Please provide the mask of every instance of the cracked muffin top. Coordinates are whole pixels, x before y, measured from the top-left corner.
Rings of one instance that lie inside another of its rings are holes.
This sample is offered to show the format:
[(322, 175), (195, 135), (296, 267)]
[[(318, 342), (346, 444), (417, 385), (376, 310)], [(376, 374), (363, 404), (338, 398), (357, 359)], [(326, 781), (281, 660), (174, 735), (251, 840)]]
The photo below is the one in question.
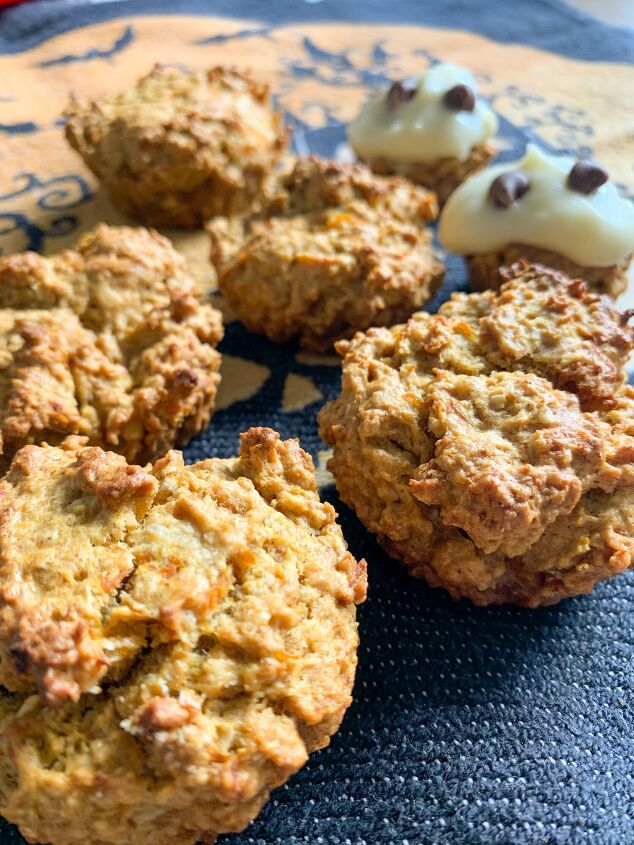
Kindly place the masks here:
[(220, 357), (215, 347), (223, 335), (220, 313), (202, 301), (203, 294), (189, 273), (185, 261), (165, 238), (149, 230), (101, 225), (81, 238), (76, 247), (48, 258), (29, 252), (0, 258), (0, 433), (4, 465), (20, 447), (28, 443), (59, 443), (69, 434), (87, 435), (93, 444), (107, 446), (123, 453), (129, 459), (145, 461), (190, 438), (208, 423), (216, 393)]
[(114, 203), (125, 213), (146, 224), (195, 228), (212, 215), (247, 211), (259, 195), (286, 143), (287, 135), (280, 116), (271, 106), (268, 86), (231, 67), (216, 67), (204, 72), (187, 72), (180, 69), (158, 66), (129, 90), (91, 102), (72, 101), (67, 112), (66, 138), (105, 187)]
[(229, 220), (223, 218), (212, 221), (208, 228), (212, 241), (212, 260), (218, 272), (219, 286), (234, 310), (250, 330), (266, 334), (271, 340), (282, 342), (296, 338), (304, 348), (322, 351), (329, 349), (336, 340), (373, 325), (385, 325), (406, 317), (427, 301), (442, 281), (444, 269), (431, 248), (431, 234), (424, 226), (438, 213), (435, 195), (402, 179), (375, 176), (367, 167), (309, 158), (298, 160), (260, 210), (244, 218)]
[(506, 272), (507, 281), (498, 292), (454, 296), (436, 315), (418, 313), (405, 325), (371, 331), (337, 347), (344, 356), (342, 394), (320, 414), (321, 434), (335, 449), (329, 465), (342, 496), (391, 553), (432, 584), (481, 604), (510, 601), (533, 606), (590, 590), (596, 581), (630, 567), (634, 548), (634, 443), (631, 420), (632, 392), (625, 384), (625, 363), (634, 346), (634, 330), (606, 297), (589, 293), (585, 285), (540, 266), (517, 265)]
[(270, 791), (303, 765), (309, 751), (327, 744), (349, 704), (356, 663), (357, 635), (354, 604), (365, 597), (365, 568), (347, 550), (332, 507), (319, 501), (312, 462), (295, 441), (283, 441), (270, 429), (252, 429), (242, 436), (238, 459), (209, 459), (187, 467), (175, 451), (146, 468), (128, 465), (123, 457), (69, 438), (61, 447), (28, 446), (19, 451), (0, 486), (0, 682), (5, 690), (0, 696), (0, 811), (30, 839), (68, 845), (110, 842), (163, 844), (212, 842), (217, 832), (241, 829), (258, 811)]

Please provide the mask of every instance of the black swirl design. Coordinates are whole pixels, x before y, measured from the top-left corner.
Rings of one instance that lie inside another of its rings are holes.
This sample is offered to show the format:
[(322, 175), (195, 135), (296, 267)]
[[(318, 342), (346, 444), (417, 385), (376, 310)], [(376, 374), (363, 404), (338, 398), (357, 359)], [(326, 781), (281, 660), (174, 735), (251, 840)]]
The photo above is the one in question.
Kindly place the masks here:
[[(24, 241), (23, 248), (38, 251), (42, 249), (45, 237), (63, 237), (72, 233), (78, 226), (78, 218), (75, 214), (61, 213), (80, 207), (92, 197), (92, 192), (86, 181), (79, 174), (67, 174), (42, 181), (35, 173), (24, 172), (17, 175), (13, 181), (14, 186), (9, 192), (0, 195), (0, 240), (6, 236), (21, 233)], [(14, 201), (32, 194), (34, 213), (30, 215), (11, 207)], [(8, 207), (6, 211), (1, 210), (5, 202)], [(4, 252), (0, 246), (0, 253)]]
[(134, 27), (128, 26), (123, 29), (121, 34), (114, 42), (111, 47), (103, 49), (99, 48), (91, 48), (80, 54), (68, 54), (54, 58), (48, 60), (40, 63), (39, 67), (46, 68), (54, 66), (75, 63), (83, 63), (92, 61), (96, 59), (110, 59), (123, 51), (134, 42), (135, 38)]

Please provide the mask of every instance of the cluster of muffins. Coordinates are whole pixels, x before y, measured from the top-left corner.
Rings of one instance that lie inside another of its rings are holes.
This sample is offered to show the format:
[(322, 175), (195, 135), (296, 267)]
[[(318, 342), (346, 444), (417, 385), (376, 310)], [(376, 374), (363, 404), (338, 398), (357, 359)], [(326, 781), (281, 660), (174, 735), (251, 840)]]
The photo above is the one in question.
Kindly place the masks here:
[[(221, 292), (248, 330), (321, 353), (335, 347), (343, 357), (342, 393), (319, 412), (320, 435), (334, 448), (329, 465), (341, 496), (388, 552), (430, 583), (480, 604), (509, 602), (532, 607), (589, 591), (597, 581), (632, 567), (634, 548), (634, 391), (626, 385), (625, 364), (634, 346), (634, 330), (610, 300), (624, 288), (634, 246), (634, 211), (598, 165), (530, 148), (519, 162), (489, 166), (498, 122), (466, 70), (439, 64), (418, 78), (396, 82), (367, 102), (348, 130), (359, 164), (284, 157), (288, 134), (265, 86), (233, 69), (215, 68), (203, 74), (159, 67), (124, 94), (70, 106), (65, 133), (119, 209), (142, 224), (206, 229)], [(221, 317), (168, 240), (150, 229), (101, 225), (64, 253), (46, 258), (31, 253), (0, 258), (1, 397), (0, 564), (0, 811), (30, 839), (60, 845), (191, 845), (246, 826), (270, 794), (335, 733), (351, 700), (358, 640), (355, 607), (366, 595), (366, 566), (348, 551), (332, 506), (320, 502), (312, 459), (293, 441), (256, 426), (242, 435), (238, 458), (185, 464), (177, 447), (207, 426), (219, 381)], [(454, 295), (435, 315), (421, 310), (443, 282), (444, 266), (429, 229), (441, 206), (440, 241), (467, 260), (474, 292)]]

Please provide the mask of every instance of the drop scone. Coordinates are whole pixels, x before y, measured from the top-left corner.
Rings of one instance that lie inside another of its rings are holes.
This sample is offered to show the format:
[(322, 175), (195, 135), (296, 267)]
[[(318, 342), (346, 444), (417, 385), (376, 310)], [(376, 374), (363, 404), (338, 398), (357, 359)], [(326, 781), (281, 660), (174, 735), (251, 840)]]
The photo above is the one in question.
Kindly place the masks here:
[(594, 290), (615, 297), (627, 287), (629, 270), (634, 248), (634, 203), (622, 196), (603, 168), (594, 162), (547, 154), (534, 145), (529, 145), (522, 160), (493, 166), (467, 180), (452, 196), (444, 208), (440, 219), (439, 236), (446, 250), (466, 255), (472, 290), (498, 288), (505, 277), (501, 269), (521, 259), (546, 265), (573, 277), (583, 278)]
[(246, 212), (258, 197), (286, 145), (287, 135), (281, 116), (270, 106), (269, 87), (232, 68), (216, 67), (206, 72), (190, 73), (177, 69), (158, 66), (131, 89), (119, 94), (88, 102), (73, 100), (67, 112), (66, 137), (100, 181), (115, 205), (127, 215), (149, 225), (197, 228), (212, 215)]
[(212, 242), (212, 260), (216, 268), (221, 291), (246, 327), (279, 343), (297, 338), (304, 349), (327, 351), (335, 341), (373, 325), (387, 325), (407, 318), (413, 311), (425, 304), (441, 283), (445, 269), (432, 250), (431, 233), (424, 225), (436, 216), (437, 207), (434, 195), (399, 178), (376, 177), (367, 167), (309, 158), (298, 160), (291, 172), (282, 178), (277, 191), (265, 208), (243, 219), (215, 219), (208, 227)]
[(185, 467), (180, 452), (170, 452), (153, 466), (131, 466), (121, 456), (69, 439), (62, 447), (28, 446), (18, 452), (0, 486), (0, 620), (0, 813), (17, 825), (28, 840), (56, 845), (188, 845), (214, 842), (218, 832), (242, 830), (257, 813), (271, 791), (305, 764), (309, 752), (327, 745), (351, 701), (358, 642), (355, 605), (366, 597), (366, 567), (348, 552), (332, 506), (319, 501), (312, 461), (295, 440), (283, 441), (271, 429), (255, 428), (242, 435), (238, 459), (210, 459)]
[(520, 264), (511, 269), (501, 291), (454, 295), (435, 315), (419, 312), (406, 325), (374, 329), (337, 346), (344, 356), (342, 393), (320, 412), (320, 434), (334, 449), (329, 465), (340, 495), (391, 555), (403, 561), (415, 575), (481, 605), (510, 602), (533, 607), (592, 590), (595, 583), (630, 568), (634, 551), (634, 401), (625, 381), (624, 364), (634, 346), (634, 329), (627, 324), (631, 313), (619, 313), (608, 298), (589, 292), (586, 285), (543, 267)]
[(394, 82), (389, 88), (377, 93), (366, 103), (348, 128), (348, 139), (358, 157), (379, 174), (400, 174), (436, 192), (440, 202), (444, 203), (455, 188), (471, 174), (482, 168), (495, 153), (493, 140), (498, 124), (496, 115), (477, 94), (475, 79), (466, 69), (450, 64), (437, 64), (420, 76)]
[(143, 229), (100, 225), (80, 239), (76, 247), (50, 257), (28, 252), (0, 258), (0, 444), (3, 469), (19, 447), (31, 443), (59, 444), (68, 434), (86, 435), (91, 443), (121, 452), (130, 460), (147, 461), (186, 441), (207, 425), (213, 408), (219, 377), (220, 356), (215, 347), (223, 335), (220, 313), (202, 300), (203, 292), (190, 275), (184, 258), (159, 234)]

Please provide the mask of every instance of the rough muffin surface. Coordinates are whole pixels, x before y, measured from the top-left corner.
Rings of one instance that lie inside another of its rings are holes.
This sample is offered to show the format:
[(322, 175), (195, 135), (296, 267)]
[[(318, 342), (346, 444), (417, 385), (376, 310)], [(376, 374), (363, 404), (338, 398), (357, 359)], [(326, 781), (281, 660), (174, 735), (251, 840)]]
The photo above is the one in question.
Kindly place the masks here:
[(196, 228), (213, 215), (246, 212), (258, 196), (286, 144), (287, 136), (281, 117), (271, 106), (268, 87), (232, 68), (216, 67), (205, 72), (190, 73), (177, 69), (158, 66), (128, 91), (91, 102), (72, 102), (67, 113), (66, 138), (101, 182), (115, 205), (127, 215), (149, 225)]
[(215, 347), (223, 335), (220, 313), (202, 300), (203, 292), (191, 277), (186, 264), (167, 239), (149, 230), (101, 225), (81, 238), (76, 247), (48, 258), (31, 252), (0, 257), (0, 435), (4, 465), (23, 444), (47, 442), (54, 445), (73, 433), (88, 436), (91, 443), (121, 452), (130, 460), (144, 461), (158, 456), (176, 444), (184, 443), (209, 422), (219, 380), (220, 356)]
[(629, 313), (620, 314), (607, 298), (588, 292), (586, 285), (540, 266), (519, 264), (512, 268), (499, 292), (457, 294), (434, 315), (418, 312), (407, 324), (363, 333), (337, 347), (344, 356), (342, 394), (320, 412), (321, 436), (335, 448), (330, 464), (340, 495), (391, 554), (432, 585), (446, 588), (455, 598), (465, 596), (480, 604), (511, 602), (533, 607), (590, 591), (596, 582), (631, 567), (634, 550), (634, 440), (631, 420), (632, 391), (625, 383), (624, 365), (634, 345), (634, 330), (628, 325)]
[(354, 605), (365, 597), (365, 565), (349, 555), (332, 507), (319, 501), (312, 462), (295, 441), (283, 441), (270, 429), (252, 429), (242, 436), (239, 458), (209, 459), (186, 467), (179, 452), (171, 452), (151, 467), (128, 466), (123, 457), (71, 438), (61, 447), (28, 446), (19, 451), (0, 485), (0, 681), (0, 810), (28, 839), (60, 845), (192, 845), (197, 841), (213, 842), (218, 832), (242, 829), (257, 813), (270, 792), (304, 764), (310, 751), (327, 745), (351, 700), (358, 640)]
[(431, 163), (421, 162), (407, 163), (397, 162), (384, 157), (375, 158), (367, 160), (361, 157), (376, 174), (385, 175), (398, 175), (406, 178), (435, 192), (438, 198), (438, 202), (442, 206), (457, 187), (473, 174), (484, 168), (497, 152), (497, 148), (491, 142), (472, 150), (467, 159), (463, 161), (453, 158), (445, 157)]
[(469, 282), (471, 290), (476, 291), (491, 289), (498, 289), (505, 280), (505, 268), (521, 260), (545, 265), (572, 278), (583, 278), (592, 290), (616, 298), (627, 289), (629, 278), (629, 269), (633, 255), (628, 255), (621, 263), (607, 267), (588, 267), (580, 265), (551, 250), (520, 244), (509, 244), (502, 252), (467, 256), (466, 259), (469, 271)]
[(291, 172), (281, 179), (278, 191), (262, 210), (242, 219), (212, 221), (208, 229), (212, 239), (212, 259), (218, 272), (220, 289), (244, 324), (253, 331), (262, 333), (278, 343), (298, 338), (302, 347), (317, 351), (327, 351), (335, 341), (374, 325), (387, 325), (406, 318), (429, 299), (442, 282), (444, 267), (432, 251), (431, 235), (424, 225), (438, 213), (434, 195), (401, 179), (374, 176), (365, 166), (310, 159), (298, 160)]

